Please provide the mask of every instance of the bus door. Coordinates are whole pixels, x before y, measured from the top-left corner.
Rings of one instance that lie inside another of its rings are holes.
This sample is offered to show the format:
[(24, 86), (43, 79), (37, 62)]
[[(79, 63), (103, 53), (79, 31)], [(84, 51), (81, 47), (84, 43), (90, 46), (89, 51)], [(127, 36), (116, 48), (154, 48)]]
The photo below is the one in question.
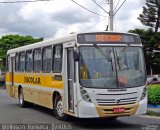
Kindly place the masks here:
[(67, 72), (68, 86), (68, 95), (67, 93), (68, 97), (68, 110), (69, 112), (73, 112), (74, 114), (74, 106), (75, 102), (74, 97), (74, 88), (75, 90), (74, 83), (74, 65), (73, 52), (73, 48), (68, 48), (67, 51)]
[(10, 83), (11, 81), (10, 85), (11, 83), (10, 88), (10, 96), (15, 96), (14, 87), (14, 77), (15, 63), (15, 56), (11, 57), (10, 58), (10, 68), (9, 66), (10, 70), (9, 68), (10, 78)]
[(77, 108), (76, 110), (77, 102), (77, 93), (76, 80), (75, 76), (76, 78), (76, 71), (75, 71), (76, 69), (74, 60), (73, 55), (74, 51), (75, 41), (70, 41), (72, 42), (68, 42), (64, 44), (63, 45), (64, 49), (63, 62), (64, 68), (63, 66), (64, 78), (64, 100), (63, 98), (64, 102), (64, 112), (74, 116), (77, 116)]

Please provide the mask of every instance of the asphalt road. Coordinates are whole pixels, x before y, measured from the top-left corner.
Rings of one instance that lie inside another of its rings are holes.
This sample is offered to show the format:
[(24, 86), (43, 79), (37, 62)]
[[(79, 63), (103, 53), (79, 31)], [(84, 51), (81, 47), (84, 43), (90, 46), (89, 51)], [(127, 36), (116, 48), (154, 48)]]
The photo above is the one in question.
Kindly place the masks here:
[[(15, 127), (11, 127), (11, 124), (16, 126), (17, 125), (38, 124), (49, 124), (48, 127), (26, 127), (29, 129), (33, 129), (40, 130), (37, 128), (43, 128), (42, 130), (52, 127), (52, 130), (66, 130), (64, 129), (73, 130), (88, 130), (92, 129), (97, 130), (159, 130), (160, 128), (160, 118), (152, 118), (144, 116), (137, 116), (125, 117), (117, 118), (116, 120), (106, 119), (82, 119), (72, 118), (71, 117), (69, 121), (60, 121), (56, 119), (56, 118), (52, 116), (52, 110), (48, 109), (38, 106), (35, 105), (31, 107), (27, 108), (21, 108), (18, 104), (18, 100), (10, 97), (9, 96), (4, 89), (0, 89), (0, 130), (9, 130), (15, 128), (20, 128), (19, 126)], [(10, 127), (6, 127), (5, 125), (10, 125)], [(21, 127), (21, 129), (23, 128), (27, 128), (25, 127)]]

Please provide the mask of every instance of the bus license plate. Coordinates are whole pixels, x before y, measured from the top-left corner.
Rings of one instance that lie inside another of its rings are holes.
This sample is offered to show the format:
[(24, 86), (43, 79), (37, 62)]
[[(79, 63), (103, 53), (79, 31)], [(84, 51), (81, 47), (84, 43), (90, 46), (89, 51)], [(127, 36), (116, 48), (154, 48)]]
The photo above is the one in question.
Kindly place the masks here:
[(126, 110), (123, 108), (114, 108), (113, 111), (113, 113), (122, 113)]

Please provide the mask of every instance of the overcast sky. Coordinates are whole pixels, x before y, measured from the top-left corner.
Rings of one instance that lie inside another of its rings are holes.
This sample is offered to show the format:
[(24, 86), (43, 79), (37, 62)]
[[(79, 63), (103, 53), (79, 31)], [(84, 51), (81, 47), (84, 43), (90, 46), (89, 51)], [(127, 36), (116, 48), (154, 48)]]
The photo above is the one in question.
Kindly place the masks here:
[[(101, 15), (107, 16), (105, 17), (93, 14), (79, 6), (70, 0), (51, 0), (53, 1), (45, 2), (26, 3), (12, 4), (0, 4), (0, 13), (1, 11), (0, 20), (0, 36), (8, 34), (30, 35), (34, 37), (41, 37), (48, 38), (48, 37), (64, 35), (74, 32), (91, 31), (102, 31), (106, 29), (106, 25), (108, 25), (108, 18), (108, 14), (106, 13), (100, 8), (91, 0), (74, 0), (78, 3), (82, 5), (92, 11), (97, 13)], [(137, 18), (142, 11), (142, 8), (145, 4), (145, 0), (127, 0), (124, 4), (116, 14), (114, 20), (114, 30), (117, 31), (127, 32), (128, 30), (138, 28), (144, 28), (144, 27)], [(100, 5), (107, 11), (109, 10), (109, 6), (105, 0), (95, 0)], [(120, 1), (116, 9), (119, 7), (124, 0), (120, 0)], [(114, 0), (115, 8), (119, 0)], [(14, 0), (0, 0), (1, 1), (16, 1)]]

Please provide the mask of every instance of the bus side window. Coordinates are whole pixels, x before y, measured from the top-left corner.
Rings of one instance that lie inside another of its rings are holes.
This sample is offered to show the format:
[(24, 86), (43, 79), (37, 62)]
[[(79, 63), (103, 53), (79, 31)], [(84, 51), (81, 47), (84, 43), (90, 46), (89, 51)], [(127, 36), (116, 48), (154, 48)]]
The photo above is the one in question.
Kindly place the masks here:
[(40, 49), (36, 49), (35, 48), (33, 57), (34, 59), (33, 64), (33, 68), (34, 72), (40, 72), (41, 70), (41, 49), (39, 48)]
[(31, 72), (33, 69), (33, 61), (32, 50), (30, 50), (26, 52), (26, 70), (27, 72)]
[(63, 53), (62, 55), (63, 51), (63, 47), (61, 43), (60, 45), (57, 45), (53, 47), (53, 64), (52, 69), (53, 67), (53, 72), (54, 72), (57, 73), (55, 72), (60, 73), (62, 70), (62, 57)]
[(19, 68), (19, 57), (17, 52), (16, 54), (16, 58), (15, 61), (16, 59), (15, 64), (15, 71), (18, 72)]
[(51, 72), (51, 67), (52, 53), (52, 47), (50, 46), (51, 47), (46, 47), (43, 49), (43, 53), (42, 56), (43, 54), (42, 59), (42, 71), (45, 72)]
[(19, 52), (19, 71), (22, 72), (25, 70), (25, 52), (21, 52), (20, 54)]
[(9, 60), (10, 56), (8, 55), (7, 54), (7, 58), (6, 67), (6, 71), (9, 72)]

